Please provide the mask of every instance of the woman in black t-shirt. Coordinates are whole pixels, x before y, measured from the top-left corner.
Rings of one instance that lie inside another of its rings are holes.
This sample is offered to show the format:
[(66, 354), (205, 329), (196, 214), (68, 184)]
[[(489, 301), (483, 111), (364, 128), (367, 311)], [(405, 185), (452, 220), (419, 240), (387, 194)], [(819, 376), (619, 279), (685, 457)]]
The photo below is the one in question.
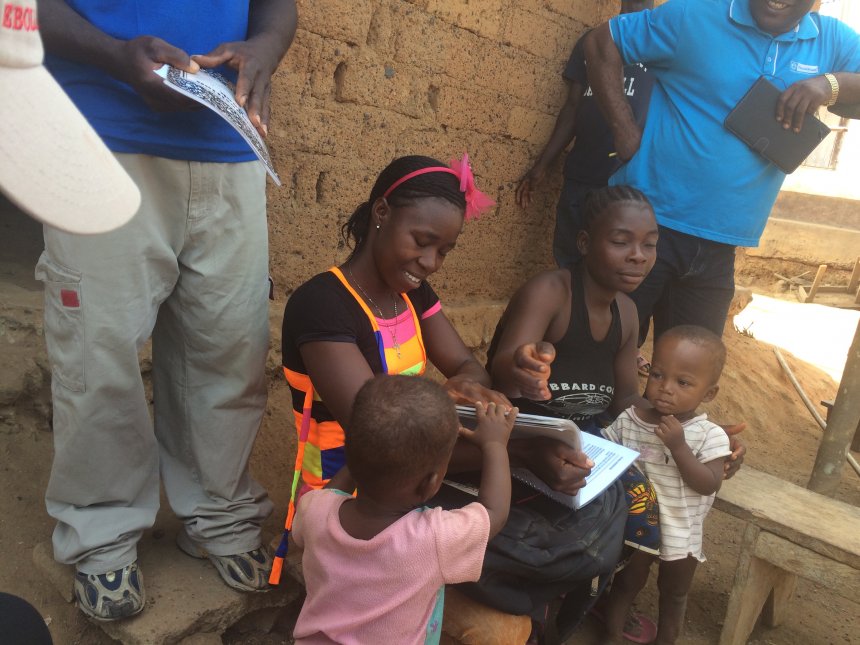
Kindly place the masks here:
[[(320, 487), (337, 474), (337, 488), (353, 490), (345, 465), (344, 431), (357, 390), (377, 373), (422, 374), (428, 360), (448, 379), (443, 383), (453, 397), (464, 402), (493, 401), (511, 407), (505, 396), (490, 389), (490, 376), (474, 358), (444, 314), (426, 279), (440, 269), (446, 255), (454, 248), (465, 219), (493, 203), (475, 190), (467, 160), (447, 166), (427, 157), (405, 157), (392, 162), (377, 178), (368, 201), (360, 205), (344, 227), (344, 237), (354, 242), (354, 251), (345, 263), (307, 281), (289, 299), (284, 316), (282, 343), (284, 369), (293, 395), (294, 413), (304, 456), (301, 467), (303, 489)], [(572, 494), (581, 488), (588, 473), (587, 456), (558, 441), (513, 440), (508, 445), (512, 461), (528, 467), (555, 489)], [(480, 469), (480, 449), (460, 440), (448, 468), (454, 472)], [(276, 570), (287, 549), (284, 540), (276, 555)], [(291, 501), (288, 528), (294, 507)]]
[(312, 278), (295, 291), (285, 309), (282, 340), (283, 365), (292, 391), (297, 428), (301, 432), (303, 418), (307, 416), (308, 436), (302, 476), (305, 487), (320, 488), (345, 465), (343, 425), (347, 422), (357, 390), (377, 373), (422, 375), (429, 360), (447, 379), (445, 386), (454, 398), (465, 402), (492, 401), (511, 406), (504, 396), (489, 389), (489, 376), (473, 356), (441, 309), (437, 295), (425, 280), (441, 267), (447, 253), (454, 249), (466, 215), (493, 202), (475, 190), (467, 159), (450, 167), (428, 157), (410, 156), (394, 160), (376, 180), (368, 201), (360, 205), (342, 229), (346, 240), (354, 243), (354, 251), (344, 263)]

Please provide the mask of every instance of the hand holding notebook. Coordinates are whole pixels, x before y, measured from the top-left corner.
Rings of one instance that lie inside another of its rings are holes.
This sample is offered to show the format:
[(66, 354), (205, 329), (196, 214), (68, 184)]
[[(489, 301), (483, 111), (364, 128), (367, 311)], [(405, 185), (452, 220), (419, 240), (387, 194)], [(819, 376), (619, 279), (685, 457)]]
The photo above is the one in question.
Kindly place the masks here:
[(806, 114), (800, 132), (784, 128), (781, 122), (776, 120), (777, 104), (782, 93), (777, 87), (761, 76), (753, 85), (726, 118), (724, 124), (726, 128), (737, 136), (756, 152), (788, 174), (792, 173), (827, 135), (831, 130), (813, 115)]
[[(527, 468), (522, 467), (510, 469), (513, 477), (559, 503), (572, 509), (578, 509), (592, 501), (618, 478), (639, 454), (623, 446), (580, 431), (576, 424), (569, 420), (521, 413), (515, 423), (511, 438), (550, 438), (561, 442), (578, 451), (584, 451), (594, 464), (585, 486), (575, 495), (568, 495), (554, 490)], [(457, 409), (462, 425), (468, 428), (475, 424), (475, 412), (473, 407), (457, 405)], [(450, 477), (444, 482), (457, 489), (475, 494), (474, 486), (456, 477)]]

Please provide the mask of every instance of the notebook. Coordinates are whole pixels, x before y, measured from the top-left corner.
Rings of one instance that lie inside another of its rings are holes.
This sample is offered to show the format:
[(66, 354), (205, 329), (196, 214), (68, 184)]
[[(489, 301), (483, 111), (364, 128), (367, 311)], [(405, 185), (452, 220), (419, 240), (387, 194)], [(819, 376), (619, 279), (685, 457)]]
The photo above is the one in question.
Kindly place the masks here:
[(809, 113), (805, 115), (800, 134), (785, 128), (775, 118), (778, 99), (782, 92), (779, 88), (761, 76), (753, 85), (726, 118), (724, 124), (726, 128), (737, 136), (759, 154), (788, 174), (792, 173), (830, 132), (830, 128)]
[[(544, 437), (562, 441), (573, 449), (579, 451), (582, 447), (579, 429), (574, 422), (565, 419), (520, 413), (517, 417), (511, 435), (513, 439), (521, 438)], [(477, 423), (477, 418), (474, 406), (466, 405), (457, 405), (456, 407), (460, 422), (465, 428), (474, 429)]]
[[(638, 456), (637, 452), (599, 437), (584, 433), (570, 420), (519, 413), (510, 438), (548, 437), (565, 443), (576, 451), (582, 450), (595, 464), (586, 480), (587, 484), (574, 495), (569, 495), (555, 491), (528, 469), (523, 467), (510, 468), (512, 477), (556, 502), (574, 510), (581, 508), (591, 502), (620, 476)], [(451, 475), (443, 481), (446, 485), (474, 496), (478, 494), (478, 477), (471, 474)], [(456, 406), (462, 426), (473, 429), (477, 422), (474, 406)]]

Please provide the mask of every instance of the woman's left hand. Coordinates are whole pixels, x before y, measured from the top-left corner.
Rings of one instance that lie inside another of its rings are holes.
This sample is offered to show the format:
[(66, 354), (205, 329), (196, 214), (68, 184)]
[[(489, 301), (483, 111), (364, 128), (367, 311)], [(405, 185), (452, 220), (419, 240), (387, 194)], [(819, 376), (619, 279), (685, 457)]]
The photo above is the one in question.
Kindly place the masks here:
[(506, 410), (510, 410), (513, 406), (507, 397), (503, 394), (487, 387), (475, 380), (465, 375), (454, 375), (443, 384), (448, 393), (455, 402), (459, 404), (473, 404), (477, 402), (488, 403), (493, 403), (504, 406)]

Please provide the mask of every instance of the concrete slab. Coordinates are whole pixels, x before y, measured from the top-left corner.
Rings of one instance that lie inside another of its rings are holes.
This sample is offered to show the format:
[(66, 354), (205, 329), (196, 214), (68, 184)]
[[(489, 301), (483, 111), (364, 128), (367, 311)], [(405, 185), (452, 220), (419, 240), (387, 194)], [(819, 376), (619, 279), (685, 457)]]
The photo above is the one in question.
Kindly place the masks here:
[[(287, 575), (280, 586), (265, 593), (242, 593), (232, 590), (223, 583), (214, 567), (206, 560), (199, 560), (183, 554), (175, 545), (175, 538), (180, 526), (179, 521), (172, 518), (154, 530), (146, 532), (139, 546), (139, 563), (144, 574), (146, 605), (142, 613), (128, 620), (109, 623), (98, 623), (109, 636), (127, 645), (173, 644), (192, 637), (207, 638), (193, 643), (215, 642), (215, 638), (248, 614), (262, 609), (288, 606), (300, 596), (302, 589)], [(73, 568), (54, 562), (50, 541), (36, 545), (33, 555), (34, 562), (54, 584), (65, 600), (71, 602)]]
[(746, 253), (751, 256), (789, 259), (816, 265), (823, 263), (846, 268), (852, 267), (860, 251), (860, 231), (849, 229), (804, 222), (788, 220), (770, 217), (757, 248), (747, 248)]
[(788, 190), (782, 190), (779, 194), (770, 215), (774, 218), (824, 225), (860, 231), (860, 202), (850, 198), (828, 197), (816, 194), (799, 193)]

